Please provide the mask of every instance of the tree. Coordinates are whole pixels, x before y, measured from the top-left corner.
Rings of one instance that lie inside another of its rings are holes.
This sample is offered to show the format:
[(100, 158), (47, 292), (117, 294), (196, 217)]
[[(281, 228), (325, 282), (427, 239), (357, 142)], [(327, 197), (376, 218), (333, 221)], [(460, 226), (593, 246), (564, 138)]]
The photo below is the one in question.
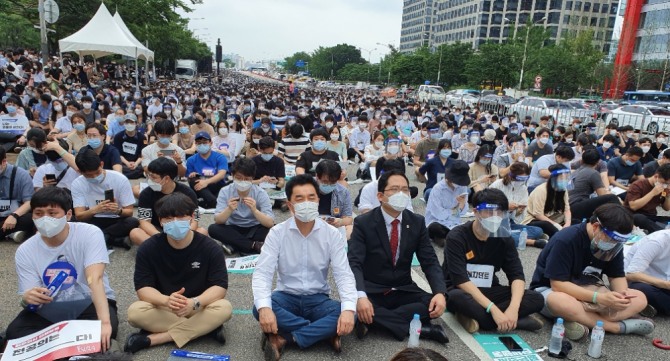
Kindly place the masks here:
[(297, 62), (301, 60), (307, 63), (311, 63), (311, 56), (307, 53), (303, 51), (299, 51), (288, 57), (284, 59), (286, 63), (284, 70), (289, 73), (296, 73), (305, 69), (303, 68), (298, 68), (296, 65)]
[(391, 66), (392, 77), (400, 84), (422, 84), (425, 80), (425, 61), (424, 52), (417, 51), (417, 52), (410, 54), (404, 54), (394, 62)]
[(336, 73), (347, 64), (352, 63), (358, 64), (366, 61), (361, 57), (361, 53), (359, 49), (351, 45), (345, 44), (339, 44), (335, 46), (326, 48), (320, 47), (314, 51), (311, 57), (310, 68), (310, 73), (315, 77), (324, 79), (333, 77), (335, 73)]
[(337, 72), (336, 79), (342, 81), (360, 81), (365, 80), (371, 69), (371, 64), (363, 64), (349, 63)]
[(511, 61), (514, 57), (514, 47), (507, 44), (491, 43), (484, 43), (479, 48), (479, 52), (470, 57), (465, 64), (465, 74), (470, 85), (477, 88), (486, 82), (490, 82), (495, 85), (510, 86), (515, 83), (516, 65)]

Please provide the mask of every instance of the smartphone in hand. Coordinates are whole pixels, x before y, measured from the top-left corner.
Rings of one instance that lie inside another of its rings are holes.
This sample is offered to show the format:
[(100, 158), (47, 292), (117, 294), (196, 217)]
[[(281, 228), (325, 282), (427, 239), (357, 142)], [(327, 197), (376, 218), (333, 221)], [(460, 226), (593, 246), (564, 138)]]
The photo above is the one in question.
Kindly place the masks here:
[(107, 201), (114, 202), (114, 193), (113, 189), (107, 189), (109, 190), (105, 190), (104, 194), (106, 202)]

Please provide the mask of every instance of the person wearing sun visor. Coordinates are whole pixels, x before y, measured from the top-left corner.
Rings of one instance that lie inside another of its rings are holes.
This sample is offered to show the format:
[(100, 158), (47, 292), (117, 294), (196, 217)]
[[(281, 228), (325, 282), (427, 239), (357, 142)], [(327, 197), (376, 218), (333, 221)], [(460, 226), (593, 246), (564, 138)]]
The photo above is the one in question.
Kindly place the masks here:
[[(647, 298), (642, 292), (629, 288), (625, 277), (623, 247), (630, 238), (630, 234), (633, 229), (633, 216), (623, 205), (610, 203), (598, 207), (588, 221), (564, 229), (555, 234), (538, 258), (530, 288), (544, 295), (545, 305), (541, 313), (549, 318), (562, 317), (565, 321), (565, 334), (568, 339), (576, 341), (586, 338), (590, 329), (599, 321), (603, 321), (605, 331), (610, 333), (648, 335), (654, 330), (654, 324), (650, 320), (638, 318), (638, 314), (647, 307)], [(608, 282), (603, 281), (606, 274)]]
[(530, 194), (528, 201), (527, 213), (521, 224), (540, 227), (550, 237), (563, 228), (571, 225), (571, 213), (568, 196), (568, 191), (573, 188), (570, 179), (570, 171), (566, 166), (559, 164), (554, 164), (549, 167), (550, 176), (549, 180), (535, 188)]
[[(510, 332), (516, 329), (534, 331), (544, 327), (541, 318), (534, 314), (540, 311), (544, 305), (544, 300), (538, 292), (526, 290), (523, 269), (511, 232), (509, 216), (509, 202), (505, 194), (499, 189), (485, 189), (473, 195), (475, 220), (456, 227), (448, 233), (444, 250), (443, 270), (449, 295), (448, 310), (456, 315), (459, 322), (470, 333), (476, 332), (480, 329), (488, 331)], [(496, 273), (502, 269), (509, 285), (501, 285)]]

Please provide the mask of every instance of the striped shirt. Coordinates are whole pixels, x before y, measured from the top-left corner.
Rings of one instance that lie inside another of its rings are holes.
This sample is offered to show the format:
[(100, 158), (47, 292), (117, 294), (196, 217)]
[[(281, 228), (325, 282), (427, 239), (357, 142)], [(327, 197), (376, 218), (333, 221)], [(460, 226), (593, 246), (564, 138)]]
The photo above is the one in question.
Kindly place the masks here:
[(305, 151), (311, 149), (309, 138), (305, 136), (303, 136), (297, 139), (290, 137), (283, 138), (279, 143), (278, 150), (278, 154), (282, 154), (287, 163), (291, 164), (295, 164), (299, 156)]

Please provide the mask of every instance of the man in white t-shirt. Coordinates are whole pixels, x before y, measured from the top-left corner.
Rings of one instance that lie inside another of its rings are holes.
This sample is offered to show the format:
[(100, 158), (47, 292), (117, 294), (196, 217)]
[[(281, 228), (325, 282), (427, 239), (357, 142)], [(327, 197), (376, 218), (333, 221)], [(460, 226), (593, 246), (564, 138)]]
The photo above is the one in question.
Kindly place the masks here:
[[(20, 338), (43, 329), (55, 323), (67, 320), (101, 320), (101, 346), (103, 352), (107, 351), (118, 330), (118, 322), (115, 295), (109, 284), (105, 268), (109, 261), (102, 232), (97, 227), (83, 223), (68, 223), (72, 215), (72, 199), (68, 191), (58, 187), (46, 187), (35, 193), (31, 200), (32, 216), (36, 227), (39, 233), (25, 241), (15, 253), (16, 272), (18, 276), (18, 292), (21, 296), (21, 305), (23, 309), (9, 325), (6, 332), (7, 339)], [(55, 297), (48, 297), (46, 288), (58, 275), (61, 271), (68, 274)]]
[(18, 112), (22, 103), (16, 97), (9, 97), (5, 103), (5, 109), (7, 110), (7, 114), (0, 115), (0, 146), (4, 147), (7, 151), (13, 150), (16, 144), (22, 145), (26, 143), (26, 132), (30, 129), (29, 122), (26, 116)]
[[(53, 150), (45, 151), (47, 162), (37, 168), (32, 180), (35, 191), (48, 186), (55, 186), (63, 188), (70, 189), (74, 180), (80, 176), (78, 172), (67, 164), (67, 162)], [(59, 143), (63, 150), (69, 151), (69, 146), (66, 141), (60, 139)]]
[(146, 174), (148, 165), (156, 158), (164, 156), (174, 160), (178, 166), (179, 170), (179, 176), (185, 176), (186, 172), (185, 162), (186, 156), (184, 150), (178, 146), (172, 143), (172, 137), (175, 133), (175, 128), (173, 123), (169, 120), (160, 120), (155, 123), (154, 128), (154, 132), (156, 135), (157, 141), (154, 143), (145, 147), (142, 151), (142, 165)]
[(68, 136), (72, 132), (73, 128), (71, 119), (74, 114), (80, 111), (80, 105), (75, 101), (68, 101), (66, 108), (66, 115), (56, 120), (56, 122), (52, 134), (55, 138), (64, 138)]
[(131, 230), (139, 226), (139, 220), (133, 217), (133, 211), (135, 200), (129, 180), (122, 174), (115, 171), (103, 169), (102, 162), (96, 153), (89, 149), (82, 149), (75, 158), (75, 162), (82, 176), (74, 180), (71, 187), (75, 213), (78, 221), (89, 223), (98, 226), (103, 232), (108, 246), (117, 246), (130, 249), (130, 242), (126, 240)]
[(154, 97), (152, 100), (150, 105), (148, 106), (147, 111), (148, 116), (152, 119), (154, 119), (155, 115), (161, 112), (163, 112), (163, 106), (159, 97)]

